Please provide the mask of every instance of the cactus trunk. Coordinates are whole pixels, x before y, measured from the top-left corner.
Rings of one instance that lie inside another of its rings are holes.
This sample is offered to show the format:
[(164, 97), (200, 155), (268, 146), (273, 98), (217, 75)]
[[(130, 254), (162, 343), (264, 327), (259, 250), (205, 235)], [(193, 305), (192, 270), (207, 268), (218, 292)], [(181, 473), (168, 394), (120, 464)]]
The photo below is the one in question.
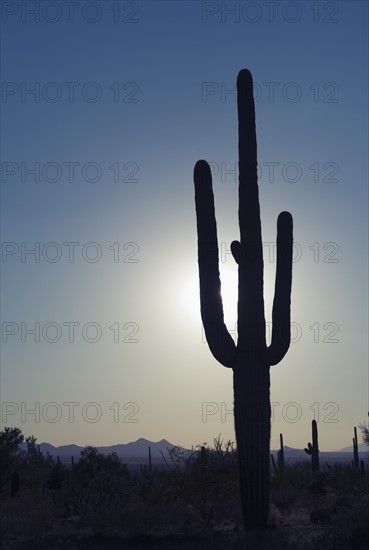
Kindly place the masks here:
[(241, 70), (237, 80), (237, 99), (239, 130), (239, 212), (240, 241), (233, 241), (231, 245), (232, 254), (238, 266), (238, 340), (236, 346), (224, 323), (219, 272), (218, 246), (211, 173), (209, 165), (204, 161), (197, 161), (194, 172), (196, 213), (197, 219), (201, 314), (208, 345), (215, 358), (223, 365), (233, 369), (235, 430), (239, 464), (241, 503), (245, 528), (266, 526), (268, 518), (270, 470), (270, 366), (278, 363), (284, 356), (290, 344), (290, 297), (292, 277), (292, 216), (286, 211), (279, 215), (277, 225), (277, 267), (272, 317), (273, 325), (271, 346), (266, 347), (263, 289), (263, 260), (260, 213), (257, 179), (257, 154), (252, 76), (248, 70)]
[(152, 463), (151, 452), (151, 448), (150, 445), (148, 449), (149, 455), (149, 471), (151, 474), (152, 470)]
[(281, 432), (280, 437), (280, 449), (278, 452), (278, 464), (280, 469), (283, 469), (285, 465), (284, 454), (284, 453), (283, 434)]
[(357, 433), (357, 429), (355, 425), (354, 430), (353, 446), (354, 460), (354, 467), (355, 469), (359, 469), (359, 461), (358, 446)]
[(269, 377), (269, 369), (261, 361), (246, 359), (242, 360), (241, 353), (234, 367), (234, 418), (238, 457), (242, 512), (245, 528), (266, 526), (268, 520), (269, 508), (270, 462), (270, 417), (271, 413), (269, 391), (270, 384)]

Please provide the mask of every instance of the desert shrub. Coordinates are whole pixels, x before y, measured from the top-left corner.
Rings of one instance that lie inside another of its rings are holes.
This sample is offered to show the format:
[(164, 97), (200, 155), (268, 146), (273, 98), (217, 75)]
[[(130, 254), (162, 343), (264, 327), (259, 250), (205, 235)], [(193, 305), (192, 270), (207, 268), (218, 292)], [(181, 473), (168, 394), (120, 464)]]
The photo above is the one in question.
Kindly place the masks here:
[(37, 538), (53, 524), (57, 519), (61, 517), (61, 509), (50, 500), (44, 497), (34, 497), (32, 498), (23, 500), (20, 498), (14, 499), (8, 498), (0, 500), (0, 530), (3, 540), (9, 540), (17, 538), (21, 536), (28, 538)]
[(343, 503), (338, 502), (331, 510), (329, 523), (326, 533), (316, 539), (314, 549), (335, 550), (363, 549), (369, 547), (369, 501), (367, 496), (365, 497), (355, 497), (345, 498)]
[(286, 474), (289, 484), (294, 488), (299, 491), (303, 490), (311, 483), (313, 479), (313, 475), (309, 461), (302, 461), (290, 465), (286, 465)]
[[(14, 442), (13, 455), (20, 478), (20, 492), (10, 499), (4, 491), (0, 505), (0, 535), (9, 538), (22, 535), (36, 538), (42, 535), (48, 527), (63, 517), (72, 519), (74, 525), (86, 528), (84, 532), (102, 535), (113, 531), (125, 533), (130, 539), (173, 532), (188, 535), (216, 530), (237, 528), (242, 522), (241, 518), (237, 454), (231, 442), (224, 443), (219, 437), (214, 440), (214, 447), (210, 448), (205, 444), (197, 446), (189, 452), (176, 447), (168, 451), (165, 467), (150, 469), (146, 466), (133, 475), (115, 454), (102, 455), (93, 447), (87, 447), (82, 451), (80, 459), (71, 469), (40, 454), (33, 438), (26, 438), (27, 448), (18, 453), (19, 433), (8, 432), (8, 442)], [(321, 472), (313, 474), (308, 460), (293, 464), (286, 463), (281, 471), (271, 472), (271, 525), (300, 524), (311, 530), (312, 536), (300, 543), (301, 550), (316, 548), (351, 548), (368, 538), (368, 519), (369, 477), (363, 478), (348, 465), (321, 466)]]
[[(111, 525), (115, 516), (113, 512), (117, 507), (121, 507), (129, 491), (131, 477), (125, 464), (124, 465), (115, 453), (108, 455), (102, 455), (93, 447), (86, 447), (81, 453), (81, 458), (63, 480), (61, 491), (56, 491), (55, 497), (62, 503), (67, 516), (79, 516), (83, 525), (91, 527), (96, 535), (102, 535)], [(63, 478), (63, 471), (57, 475), (57, 480), (61, 481), (59, 475)]]
[(36, 439), (34, 436), (24, 437), (20, 429), (6, 427), (0, 433), (0, 496), (15, 495), (24, 491), (42, 491), (45, 486), (48, 477), (53, 464), (52, 458), (48, 455), (43, 455), (36, 443)]
[(222, 440), (218, 437), (214, 441), (214, 449), (199, 445), (189, 458), (186, 464), (185, 474), (187, 482), (184, 497), (188, 505), (192, 507), (198, 522), (204, 526), (209, 527), (224, 520), (227, 515), (232, 515), (235, 506), (239, 507), (239, 493), (237, 457), (233, 445), (229, 440), (224, 447)]
[(297, 502), (301, 499), (301, 493), (292, 487), (287, 485), (277, 490), (271, 490), (271, 502), (282, 512), (288, 512), (291, 508), (295, 506)]
[(130, 536), (139, 536), (169, 527), (186, 534), (197, 526), (211, 526), (235, 515), (235, 510), (239, 510), (238, 479), (238, 472), (235, 454), (230, 442), (223, 447), (223, 443), (218, 437), (214, 450), (204, 446), (198, 446), (189, 453), (177, 448), (170, 449), (166, 458), (166, 468), (150, 470), (144, 466), (139, 474), (131, 477), (126, 498), (119, 514), (122, 527), (128, 530)]
[(276, 473), (272, 472), (271, 479), (271, 503), (275, 505), (280, 512), (284, 514), (289, 514), (296, 505), (305, 499), (308, 487), (312, 480), (311, 466), (306, 461), (293, 464), (285, 464), (284, 468)]
[(153, 534), (165, 526), (168, 521), (168, 508), (161, 505), (153, 507), (142, 498), (131, 495), (122, 506), (117, 514), (116, 521), (118, 520), (119, 525), (130, 538), (138, 538)]
[(321, 472), (314, 472), (311, 482), (306, 486), (306, 488), (311, 494), (319, 496), (323, 496), (326, 495), (327, 491), (327, 476), (325, 472), (319, 471)]
[(19, 428), (15, 428), (5, 427), (0, 433), (0, 493), (10, 494), (10, 485), (13, 474), (17, 473), (21, 470), (23, 466), (21, 462), (24, 454), (20, 448), (20, 446), (24, 440), (24, 436)]
[(55, 491), (61, 490), (63, 486), (69, 477), (69, 473), (65, 466), (61, 461), (56, 461), (50, 468), (45, 483), (45, 487), (50, 490)]
[(337, 463), (332, 466), (328, 466), (325, 470), (327, 478), (327, 487), (336, 494), (346, 495), (347, 494), (365, 492), (369, 486), (369, 478), (366, 476), (365, 478), (361, 478), (360, 471), (353, 469), (351, 465), (347, 464)]

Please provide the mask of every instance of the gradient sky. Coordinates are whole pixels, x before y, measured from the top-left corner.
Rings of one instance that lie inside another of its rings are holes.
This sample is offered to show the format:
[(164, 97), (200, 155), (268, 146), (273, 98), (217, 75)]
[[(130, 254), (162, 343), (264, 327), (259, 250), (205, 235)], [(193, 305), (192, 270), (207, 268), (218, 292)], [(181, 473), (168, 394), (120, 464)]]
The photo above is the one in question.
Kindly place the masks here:
[(237, 116), (234, 90), (238, 70), (249, 67), (255, 82), (260, 197), (264, 251), (265, 318), (270, 323), (275, 271), (272, 252), (278, 212), (289, 209), (294, 219), (295, 255), (292, 298), (293, 343), (283, 362), (271, 369), (272, 449), (277, 446), (280, 431), (287, 446), (304, 447), (311, 438), (311, 418), (318, 419), (320, 450), (334, 450), (351, 444), (354, 426), (368, 418), (368, 3), (360, 1), (242, 2), (129, 2), (108, 0), (97, 2), (2, 2), (2, 336), (1, 377), (2, 425), (19, 426), (26, 435), (34, 434), (40, 443), (109, 445), (144, 438), (188, 446), (212, 441), (219, 434), (234, 441), (232, 372), (216, 362), (203, 339), (198, 297), (197, 242), (192, 173), (195, 162), (202, 157), (212, 163), (227, 328), (236, 329), (236, 267), (228, 249), (231, 241), (238, 238), (236, 163), (237, 159)]

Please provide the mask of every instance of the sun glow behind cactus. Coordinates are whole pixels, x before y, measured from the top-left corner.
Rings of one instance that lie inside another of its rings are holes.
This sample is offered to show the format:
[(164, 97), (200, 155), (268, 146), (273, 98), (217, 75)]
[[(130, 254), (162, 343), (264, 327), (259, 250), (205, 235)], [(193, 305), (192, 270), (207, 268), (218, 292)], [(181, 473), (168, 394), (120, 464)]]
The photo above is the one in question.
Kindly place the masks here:
[(220, 265), (221, 293), (223, 302), (224, 318), (227, 326), (231, 331), (237, 320), (238, 287), (238, 279), (237, 266), (232, 267), (228, 265)]
[[(223, 301), (224, 316), (225, 322), (230, 329), (234, 331), (234, 327), (237, 320), (238, 282), (237, 267), (232, 268), (227, 265), (221, 265), (220, 269), (221, 289), (221, 293)], [(184, 313), (189, 317), (191, 321), (201, 325), (200, 308), (198, 272), (194, 272), (185, 279), (178, 294), (178, 304), (180, 309), (180, 313)]]
[[(238, 294), (238, 269), (236, 265), (232, 266), (230, 260), (229, 263), (220, 263), (221, 292), (223, 304), (224, 320), (228, 330), (236, 342), (237, 340), (237, 316)], [(175, 301), (179, 316), (184, 314), (192, 326), (202, 327), (200, 310), (199, 287), (198, 271), (194, 271), (184, 277), (178, 285), (179, 291), (175, 290)], [(270, 269), (268, 265), (264, 265), (265, 276), (264, 285), (264, 294), (265, 316), (266, 323), (271, 323), (275, 272), (275, 268)], [(267, 343), (270, 344), (270, 331), (266, 328), (266, 333)]]

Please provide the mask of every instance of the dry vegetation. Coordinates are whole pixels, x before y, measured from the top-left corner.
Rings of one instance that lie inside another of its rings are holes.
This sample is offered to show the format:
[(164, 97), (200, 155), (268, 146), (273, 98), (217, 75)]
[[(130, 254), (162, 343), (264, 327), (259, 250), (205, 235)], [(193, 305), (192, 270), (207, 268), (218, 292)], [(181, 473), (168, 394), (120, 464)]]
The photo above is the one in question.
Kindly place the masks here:
[(0, 458), (0, 535), (3, 549), (36, 549), (154, 548), (183, 549), (212, 548), (246, 548), (260, 549), (277, 548), (307, 550), (369, 549), (369, 477), (363, 477), (349, 466), (336, 465), (313, 475), (309, 462), (287, 465), (272, 474), (270, 526), (267, 530), (243, 534), (239, 504), (237, 458), (231, 443), (224, 445), (219, 438), (215, 441), (215, 450), (199, 446), (188, 455), (176, 447), (166, 456), (167, 464), (160, 469), (143, 468), (134, 476), (116, 455), (101, 456), (94, 447), (86, 447), (72, 469), (68, 469), (61, 463), (38, 452), (35, 440), (31, 438), (26, 452), (14, 452), (7, 463), (3, 449)]

